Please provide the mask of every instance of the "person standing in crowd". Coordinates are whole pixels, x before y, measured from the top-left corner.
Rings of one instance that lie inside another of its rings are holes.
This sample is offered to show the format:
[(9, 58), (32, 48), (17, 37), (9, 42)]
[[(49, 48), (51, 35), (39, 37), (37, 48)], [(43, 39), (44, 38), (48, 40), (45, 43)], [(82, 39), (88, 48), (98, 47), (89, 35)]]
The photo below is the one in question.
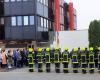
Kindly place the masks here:
[(79, 46), (77, 53), (78, 53), (78, 57), (79, 67), (81, 67), (81, 50)]
[(15, 50), (13, 50), (13, 57), (14, 63), (14, 67), (17, 67), (17, 51)]
[(7, 55), (5, 50), (6, 49), (2, 50), (2, 67), (5, 68), (7, 67)]
[(87, 63), (87, 67), (88, 67), (89, 59), (89, 51), (87, 47), (85, 49), (86, 59)]
[(50, 51), (50, 58), (52, 63), (54, 63), (54, 55), (55, 49), (53, 47)]
[(23, 67), (25, 63), (25, 54), (23, 50), (21, 49), (20, 49), (21, 61), (21, 67)]
[(42, 50), (43, 60), (44, 63), (45, 61), (45, 55), (46, 49), (44, 47)]
[(21, 66), (21, 57), (22, 59), (20, 51), (18, 48), (16, 52), (17, 56), (17, 67), (20, 68)]
[(7, 64), (9, 69), (12, 68), (12, 63), (13, 65), (12, 61), (13, 63), (12, 58), (11, 50), (8, 50), (7, 55), (8, 61), (7, 59)]
[(37, 66), (37, 49), (34, 49), (34, 56), (35, 60), (34, 61)]
[(27, 49), (23, 49), (24, 58), (24, 62), (23, 60), (25, 66), (28, 66), (28, 53)]
[(98, 68), (98, 53), (99, 51), (97, 46), (94, 51), (94, 56), (95, 68)]
[(2, 67), (2, 57), (1, 48), (0, 51), (0, 70)]

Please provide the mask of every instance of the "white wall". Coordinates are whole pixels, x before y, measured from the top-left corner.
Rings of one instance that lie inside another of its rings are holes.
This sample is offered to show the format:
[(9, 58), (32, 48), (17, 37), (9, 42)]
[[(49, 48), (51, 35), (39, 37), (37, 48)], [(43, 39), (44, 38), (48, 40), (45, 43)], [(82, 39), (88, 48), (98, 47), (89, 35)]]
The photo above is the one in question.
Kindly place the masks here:
[[(89, 43), (88, 38), (88, 30), (82, 30), (80, 31), (63, 31), (59, 32), (59, 44), (62, 50), (66, 47), (70, 48), (68, 49), (71, 50), (75, 47), (88, 47)], [(56, 47), (56, 42), (54, 40), (53, 44), (50, 45)]]

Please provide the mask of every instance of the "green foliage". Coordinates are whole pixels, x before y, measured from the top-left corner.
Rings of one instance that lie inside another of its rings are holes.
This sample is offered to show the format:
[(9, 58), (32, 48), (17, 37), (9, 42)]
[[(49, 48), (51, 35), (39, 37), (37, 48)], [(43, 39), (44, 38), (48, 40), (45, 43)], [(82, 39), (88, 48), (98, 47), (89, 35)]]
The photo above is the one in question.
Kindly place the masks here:
[(91, 22), (89, 28), (89, 45), (91, 48), (91, 46), (95, 48), (98, 46), (100, 46), (100, 20), (95, 20)]

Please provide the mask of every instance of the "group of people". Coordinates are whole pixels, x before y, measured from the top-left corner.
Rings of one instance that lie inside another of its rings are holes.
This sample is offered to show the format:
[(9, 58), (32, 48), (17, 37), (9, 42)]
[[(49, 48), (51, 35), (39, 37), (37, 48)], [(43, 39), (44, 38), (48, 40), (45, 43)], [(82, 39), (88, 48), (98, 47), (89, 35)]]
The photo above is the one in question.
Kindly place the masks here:
[[(88, 65), (90, 60), (92, 64), (93, 62), (94, 64), (94, 65), (97, 69), (98, 67), (98, 63), (99, 59), (98, 55), (100, 52), (100, 47), (99, 47), (95, 49), (94, 50), (92, 46), (91, 48), (87, 49), (88, 48), (77, 48), (71, 49), (73, 50), (69, 52), (67, 47), (66, 49), (65, 47), (65, 49), (62, 53), (60, 48), (55, 49), (57, 48), (53, 49), (48, 48), (46, 49), (47, 48), (41, 49), (33, 49), (32, 54), (34, 54), (33, 60), (34, 58), (34, 63), (36, 63), (36, 65), (39, 61), (39, 60), (42, 61), (44, 64), (46, 60), (49, 60), (49, 59), (46, 59), (46, 55), (48, 52), (50, 57), (50, 63), (55, 63), (55, 60), (58, 60), (58, 62), (67, 62), (67, 59), (69, 63), (70, 60), (72, 63), (76, 61), (78, 62), (78, 65), (76, 66), (72, 66), (76, 68), (81, 67), (81, 65), (82, 59), (85, 64), (86, 62), (85, 69)], [(28, 66), (29, 64), (29, 50), (27, 49), (6, 49), (8, 50), (4, 49), (0, 49), (0, 68), (20, 68), (24, 66)], [(40, 53), (42, 57), (41, 56), (41, 60), (40, 59), (39, 57)], [(68, 54), (68, 58), (67, 58), (66, 54)], [(57, 55), (55, 54), (58, 53)], [(92, 54), (94, 55), (91, 55)], [(85, 57), (82, 57), (83, 56)], [(92, 67), (93, 69), (93, 66)], [(99, 67), (100, 69), (100, 66)]]
[(28, 55), (27, 49), (0, 49), (0, 68), (4, 68), (2, 69), (7, 68), (17, 68), (15, 67), (20, 68), (24, 66), (28, 66), (28, 62), (27, 57), (28, 59), (27, 55)]
[[(90, 70), (90, 72), (94, 72), (94, 68), (98, 68), (99, 72), (100, 70), (100, 47), (95, 48), (95, 49), (92, 47), (88, 48), (90, 49), (86, 48), (73, 48), (72, 51), (69, 52), (69, 49), (67, 48), (66, 47), (62, 53), (60, 48), (51, 49), (49, 48), (44, 49), (40, 48), (36, 51), (35, 51), (31, 49), (29, 49), (30, 53), (28, 57), (29, 57), (29, 68), (31, 68), (30, 70), (34, 69), (33, 68), (34, 62), (38, 64), (38, 69), (39, 71), (43, 71), (42, 67), (44, 62), (46, 65), (47, 63), (46, 68), (49, 69), (50, 69), (50, 65), (51, 63), (55, 63), (55, 69), (59, 69), (57, 70), (59, 73), (60, 67), (60, 63), (63, 63), (63, 68), (65, 72), (68, 72), (68, 67), (70, 61), (72, 66), (72, 67), (75, 71), (76, 73), (79, 67), (80, 68), (82, 69), (85, 74), (86, 72), (86, 68), (89, 68)], [(33, 53), (33, 57), (32, 55)]]

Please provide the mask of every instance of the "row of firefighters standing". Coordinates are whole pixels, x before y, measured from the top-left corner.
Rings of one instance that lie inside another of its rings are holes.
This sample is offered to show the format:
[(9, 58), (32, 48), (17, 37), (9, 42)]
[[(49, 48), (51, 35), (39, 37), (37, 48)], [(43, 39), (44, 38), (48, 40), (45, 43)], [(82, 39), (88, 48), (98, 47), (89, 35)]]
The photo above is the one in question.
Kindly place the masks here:
[[(59, 47), (58, 49), (57, 47), (54, 51), (54, 55), (52, 58), (50, 51), (51, 51), (50, 48), (46, 48), (45, 54), (45, 58), (42, 53), (42, 49), (40, 48), (38, 49), (37, 54), (38, 71), (39, 72), (43, 72), (43, 65), (45, 62), (46, 66), (46, 71), (49, 72), (51, 71), (51, 63), (54, 63), (55, 65), (55, 70), (58, 74), (60, 71), (60, 63), (64, 64), (63, 65), (63, 71), (64, 73), (68, 73), (70, 69), (68, 66), (70, 61), (72, 64), (72, 68), (74, 73), (78, 73), (78, 69), (79, 67), (82, 71), (82, 73), (86, 73), (88, 68), (90, 73), (94, 73), (95, 66), (97, 69), (98, 67), (98, 72), (100, 72), (100, 47), (97, 48), (98, 52), (97, 54), (94, 54), (94, 50), (93, 47), (90, 47), (88, 53), (84, 47), (83, 49), (82, 47), (81, 52), (82, 53), (78, 54), (78, 49), (76, 48), (73, 49), (71, 53), (69, 53), (68, 48), (65, 48), (63, 53), (61, 54)], [(29, 64), (29, 71), (32, 72), (34, 71), (34, 67), (35, 63), (34, 61), (35, 61), (33, 49), (31, 48), (29, 48), (28, 60)]]

